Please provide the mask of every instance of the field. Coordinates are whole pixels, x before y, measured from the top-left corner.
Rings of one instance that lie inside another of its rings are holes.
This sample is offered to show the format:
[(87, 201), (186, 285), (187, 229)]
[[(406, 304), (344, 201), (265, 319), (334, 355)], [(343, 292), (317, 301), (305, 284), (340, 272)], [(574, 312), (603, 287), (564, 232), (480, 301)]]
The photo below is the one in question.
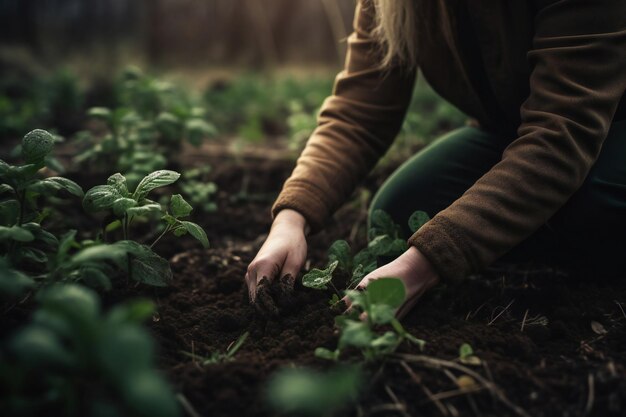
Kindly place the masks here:
[[(10, 416), (478, 416), (626, 416), (626, 283), (593, 276), (575, 279), (544, 265), (495, 265), (486, 272), (458, 282), (445, 282), (429, 292), (399, 325), (382, 313), (367, 330), (368, 340), (346, 336), (357, 324), (335, 319), (344, 311), (330, 301), (335, 288), (349, 288), (350, 269), (334, 274), (332, 287), (320, 291), (300, 284), (273, 315), (250, 304), (243, 278), (247, 267), (267, 235), (271, 223), (270, 208), (315, 123), (316, 111), (333, 84), (331, 76), (271, 78), (245, 75), (213, 80), (198, 94), (131, 67), (110, 84), (86, 88), (67, 72), (33, 82), (6, 81), (0, 94), (0, 246), (1, 331), (0, 336), (0, 407)], [(369, 247), (366, 226), (368, 202), (385, 179), (401, 162), (441, 134), (465, 123), (465, 117), (443, 102), (423, 83), (418, 84), (408, 119), (394, 147), (335, 216), (326, 230), (310, 238), (307, 271), (326, 268), (336, 240), (345, 240), (354, 252)], [(340, 343), (344, 343), (337, 361), (326, 359)], [(380, 312), (394, 303), (379, 300)], [(330, 260), (341, 258), (334, 248)]]

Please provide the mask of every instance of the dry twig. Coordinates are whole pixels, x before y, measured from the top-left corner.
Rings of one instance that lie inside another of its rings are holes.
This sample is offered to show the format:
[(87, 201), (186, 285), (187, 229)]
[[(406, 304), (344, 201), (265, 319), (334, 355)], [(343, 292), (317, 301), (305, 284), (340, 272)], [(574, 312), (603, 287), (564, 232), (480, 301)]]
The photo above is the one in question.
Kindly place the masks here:
[(470, 376), (481, 384), (504, 405), (516, 414), (523, 417), (531, 417), (525, 410), (511, 402), (497, 385), (486, 379), (481, 375), (469, 368), (458, 363), (446, 360), (431, 357), (423, 355), (397, 354), (395, 356), (401, 360), (408, 362), (423, 364), (425, 366), (436, 369), (454, 369)]

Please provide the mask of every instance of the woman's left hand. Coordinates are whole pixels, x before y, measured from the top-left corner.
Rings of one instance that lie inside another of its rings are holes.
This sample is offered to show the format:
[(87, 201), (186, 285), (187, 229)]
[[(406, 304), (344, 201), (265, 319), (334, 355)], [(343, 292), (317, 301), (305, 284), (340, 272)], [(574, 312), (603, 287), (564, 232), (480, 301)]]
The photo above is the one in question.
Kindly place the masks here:
[(397, 318), (401, 318), (409, 312), (414, 306), (419, 298), (428, 290), (437, 284), (440, 280), (439, 276), (428, 259), (415, 247), (411, 246), (408, 250), (392, 262), (381, 267), (375, 270), (363, 278), (357, 287), (363, 289), (372, 281), (379, 278), (389, 277), (398, 278), (404, 283), (406, 290), (406, 296), (405, 301), (396, 313)]

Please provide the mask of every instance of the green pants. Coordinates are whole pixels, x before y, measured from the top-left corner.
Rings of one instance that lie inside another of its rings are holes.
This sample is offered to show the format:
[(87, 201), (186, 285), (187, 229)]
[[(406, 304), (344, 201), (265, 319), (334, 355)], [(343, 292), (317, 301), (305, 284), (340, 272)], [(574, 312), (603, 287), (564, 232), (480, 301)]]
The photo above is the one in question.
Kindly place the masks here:
[[(626, 277), (626, 121), (620, 121), (613, 124), (599, 156), (582, 186), (546, 224), (500, 259), (498, 263), (535, 263), (562, 268), (574, 275), (583, 274), (588, 277), (621, 275)], [(404, 164), (385, 182), (372, 201), (370, 213), (375, 209), (382, 209), (389, 213), (397, 223), (405, 227), (404, 232), (409, 235), (407, 220), (414, 210), (423, 210), (432, 217), (450, 205), (501, 159), (502, 153), (510, 141), (476, 128), (465, 127), (456, 130), (440, 138), (422, 150)]]

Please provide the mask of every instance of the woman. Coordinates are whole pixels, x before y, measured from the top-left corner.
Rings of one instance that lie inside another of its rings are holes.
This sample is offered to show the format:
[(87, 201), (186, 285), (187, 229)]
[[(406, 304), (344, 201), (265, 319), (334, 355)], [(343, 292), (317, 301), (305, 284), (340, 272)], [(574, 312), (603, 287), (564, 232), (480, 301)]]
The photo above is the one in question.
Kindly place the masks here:
[(320, 230), (333, 211), (339, 207), (388, 148), (398, 132), (410, 100), (417, 68), (443, 97), (476, 120), (481, 128), (461, 128), (438, 140), (408, 161), (385, 183), (374, 199), (371, 207), (384, 209), (403, 225), (414, 210), (424, 210), (434, 217), (408, 240), (410, 247), (403, 255), (365, 277), (360, 286), (385, 275), (401, 278), (407, 287), (407, 299), (401, 313), (408, 311), (420, 295), (441, 280), (461, 277), (480, 271), (498, 259), (546, 258), (592, 274), (626, 274), (626, 134), (624, 95), (626, 87), (626, 2), (622, 0), (531, 0), (526, 1), (414, 0), (361, 0), (357, 7), (354, 32), (349, 38), (345, 69), (337, 77), (333, 94), (324, 104), (315, 130), (273, 208), (274, 221), (268, 238), (249, 268), (245, 279), (254, 302), (260, 281), (297, 276), (306, 258), (306, 235)]

